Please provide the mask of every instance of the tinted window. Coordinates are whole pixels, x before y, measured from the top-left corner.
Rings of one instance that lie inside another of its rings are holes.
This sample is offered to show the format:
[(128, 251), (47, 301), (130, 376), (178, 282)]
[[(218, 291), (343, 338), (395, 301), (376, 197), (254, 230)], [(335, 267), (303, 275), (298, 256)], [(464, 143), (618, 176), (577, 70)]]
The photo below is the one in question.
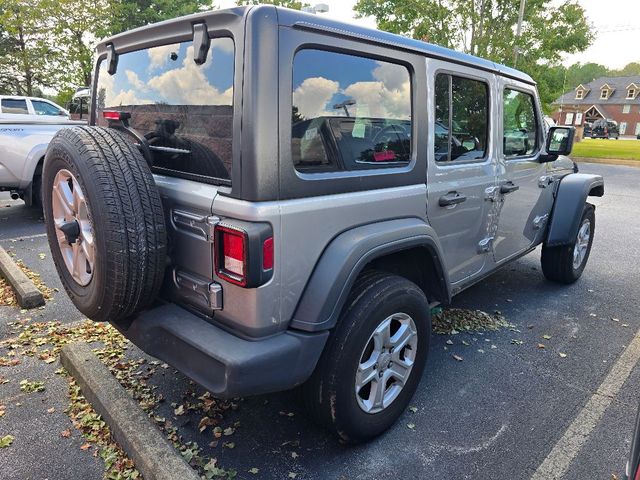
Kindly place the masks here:
[(19, 114), (29, 114), (27, 107), (26, 100), (22, 99), (2, 99), (1, 104), (2, 109), (2, 113)]
[(503, 142), (504, 156), (525, 156), (533, 154), (536, 150), (538, 145), (538, 139), (536, 113), (534, 99), (532, 95), (514, 90), (509, 89), (505, 89), (503, 97), (504, 103)]
[(31, 102), (35, 112), (38, 115), (60, 115), (64, 113), (61, 110), (51, 104), (42, 101), (32, 100)]
[(187, 42), (151, 48), (120, 55), (116, 74), (109, 75), (105, 61), (100, 65), (96, 98), (96, 116), (98, 124), (107, 125), (102, 115), (104, 109), (131, 112), (130, 125), (147, 139), (151, 148), (154, 170), (169, 174), (190, 174), (225, 180), (230, 180), (232, 160), (234, 45), (230, 38), (212, 39), (206, 62), (200, 66), (195, 63), (192, 42)]
[(484, 158), (487, 150), (488, 128), (488, 103), (489, 97), (487, 85), (483, 82), (445, 74), (438, 74), (435, 83), (435, 103), (434, 152), (436, 161), (473, 160)]
[(295, 167), (300, 170), (313, 171), (366, 169), (405, 164), (409, 162), (411, 154), (411, 99), (410, 76), (407, 68), (397, 64), (349, 55), (317, 50), (302, 50), (295, 56), (293, 68), (292, 156)]

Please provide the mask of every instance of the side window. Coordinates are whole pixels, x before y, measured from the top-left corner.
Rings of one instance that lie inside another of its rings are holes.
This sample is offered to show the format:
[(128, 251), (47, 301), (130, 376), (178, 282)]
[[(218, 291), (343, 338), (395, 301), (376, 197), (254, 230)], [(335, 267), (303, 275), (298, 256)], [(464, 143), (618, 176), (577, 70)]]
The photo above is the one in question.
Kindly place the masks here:
[(531, 94), (525, 93), (507, 88), (504, 90), (503, 99), (504, 120), (503, 121), (503, 150), (506, 157), (528, 156), (534, 153), (538, 146), (538, 126), (534, 99)]
[(300, 171), (311, 172), (368, 169), (395, 166), (407, 164), (411, 157), (411, 96), (410, 75), (407, 68), (398, 64), (361, 57), (320, 50), (304, 49), (296, 54), (293, 64), (292, 119), (292, 157), (295, 168)]
[(64, 112), (52, 105), (47, 102), (39, 101), (35, 100), (31, 100), (34, 110), (37, 115), (53, 115), (55, 116), (60, 115)]
[(28, 110), (26, 100), (22, 99), (2, 99), (0, 104), (2, 113), (15, 114), (29, 114)]
[(437, 74), (435, 84), (435, 105), (434, 152), (436, 161), (441, 162), (460, 160), (465, 161), (481, 159), (485, 157), (487, 151), (489, 116), (489, 96), (487, 84), (483, 82), (447, 74)]

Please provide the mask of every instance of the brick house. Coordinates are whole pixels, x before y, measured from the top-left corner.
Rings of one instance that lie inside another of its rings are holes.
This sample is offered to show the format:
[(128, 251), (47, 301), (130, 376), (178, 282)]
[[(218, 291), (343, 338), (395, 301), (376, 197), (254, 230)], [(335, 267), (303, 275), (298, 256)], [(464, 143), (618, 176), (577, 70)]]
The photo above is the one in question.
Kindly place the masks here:
[(560, 125), (574, 125), (580, 137), (585, 123), (604, 118), (616, 121), (619, 127), (620, 136), (635, 136), (640, 134), (640, 76), (626, 76), (622, 77), (602, 77), (587, 83), (579, 85), (553, 102), (556, 109), (551, 117)]

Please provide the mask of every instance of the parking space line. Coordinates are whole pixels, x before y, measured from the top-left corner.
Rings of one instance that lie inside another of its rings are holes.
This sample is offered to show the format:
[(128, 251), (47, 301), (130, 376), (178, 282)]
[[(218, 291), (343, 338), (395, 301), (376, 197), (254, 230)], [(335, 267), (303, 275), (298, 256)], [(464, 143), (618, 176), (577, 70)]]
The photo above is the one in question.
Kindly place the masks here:
[(37, 238), (45, 237), (47, 236), (46, 232), (41, 234), (37, 234), (26, 236), (22, 236), (15, 238), (3, 238), (5, 239), (0, 238), (0, 242), (12, 241), (27, 240)]
[(635, 335), (632, 341), (615, 363), (602, 383), (547, 456), (534, 473), (530, 480), (544, 480), (559, 479), (563, 477), (573, 461), (587, 441), (591, 433), (597, 425), (634, 368), (640, 360), (640, 329)]

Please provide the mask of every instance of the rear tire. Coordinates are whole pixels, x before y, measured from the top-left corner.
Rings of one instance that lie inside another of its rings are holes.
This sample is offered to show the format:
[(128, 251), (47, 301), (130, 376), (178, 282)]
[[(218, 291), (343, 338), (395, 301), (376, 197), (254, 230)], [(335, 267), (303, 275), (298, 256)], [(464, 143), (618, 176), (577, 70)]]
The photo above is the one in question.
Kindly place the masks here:
[[(403, 412), (413, 396), (422, 376), (428, 353), (431, 325), (428, 301), (420, 288), (405, 278), (380, 272), (368, 272), (358, 277), (343, 311), (312, 376), (303, 387), (302, 393), (308, 411), (314, 419), (347, 443), (356, 443), (368, 440), (380, 434), (392, 426)], [(378, 340), (384, 345), (382, 338), (389, 338), (388, 347), (376, 348)], [(406, 372), (404, 381), (397, 380), (396, 372)], [(378, 398), (374, 393), (384, 385)], [(383, 400), (376, 407), (376, 398)], [(366, 383), (365, 378), (373, 379)]]
[[(570, 284), (578, 280), (582, 274), (587, 263), (592, 245), (595, 229), (595, 210), (593, 205), (586, 203), (584, 207), (577, 236), (572, 244), (563, 246), (550, 247), (542, 246), (541, 264), (543, 273), (547, 279), (556, 282), (566, 284)], [(584, 232), (588, 229), (588, 237), (585, 242)]]
[[(150, 170), (138, 149), (118, 131), (97, 127), (74, 127), (60, 130), (49, 144), (43, 172), (43, 201), (46, 229), (53, 259), (62, 283), (75, 306), (85, 315), (93, 320), (117, 322), (133, 315), (150, 304), (157, 294), (162, 283), (166, 259), (166, 229), (161, 201)], [(80, 260), (76, 263), (76, 250)]]

